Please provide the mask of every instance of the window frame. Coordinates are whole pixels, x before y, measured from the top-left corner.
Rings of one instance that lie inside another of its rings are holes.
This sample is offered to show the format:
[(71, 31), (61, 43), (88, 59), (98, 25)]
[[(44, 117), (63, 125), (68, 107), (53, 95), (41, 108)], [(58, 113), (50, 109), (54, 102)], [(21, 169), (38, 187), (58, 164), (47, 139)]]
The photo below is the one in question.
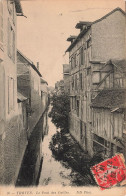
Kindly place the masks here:
[(83, 88), (83, 74), (81, 73), (79, 74), (80, 86), (81, 91)]
[(11, 58), (14, 64), (15, 62), (15, 54), (16, 56), (15, 51), (15, 33), (9, 19), (8, 20), (8, 55), (10, 58), (10, 60)]
[(15, 2), (12, 0), (7, 0), (7, 3), (8, 11), (10, 15), (14, 25), (15, 25)]

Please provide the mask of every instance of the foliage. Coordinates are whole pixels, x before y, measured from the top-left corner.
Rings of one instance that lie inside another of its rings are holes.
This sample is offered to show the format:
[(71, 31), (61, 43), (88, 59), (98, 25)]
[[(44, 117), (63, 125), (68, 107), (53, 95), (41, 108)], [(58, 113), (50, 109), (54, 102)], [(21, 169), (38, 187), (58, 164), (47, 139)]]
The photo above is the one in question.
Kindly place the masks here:
[(69, 124), (69, 120), (70, 104), (70, 100), (68, 95), (67, 94), (63, 94), (59, 95), (53, 95), (51, 103), (52, 107), (51, 111), (48, 116), (52, 118), (52, 122), (54, 123), (57, 128), (65, 129), (68, 130)]

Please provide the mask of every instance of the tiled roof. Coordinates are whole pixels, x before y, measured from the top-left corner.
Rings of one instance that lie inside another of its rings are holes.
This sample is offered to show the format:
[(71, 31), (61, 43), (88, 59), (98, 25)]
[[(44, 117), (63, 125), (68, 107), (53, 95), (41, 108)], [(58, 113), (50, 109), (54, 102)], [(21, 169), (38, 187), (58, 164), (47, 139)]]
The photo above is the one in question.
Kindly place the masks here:
[(124, 72), (122, 73), (126, 72), (126, 60), (124, 59), (122, 60), (111, 60), (111, 63), (114, 65), (119, 69), (120, 69), (120, 71)]
[(39, 79), (41, 80), (41, 83), (46, 83), (48, 86), (47, 80), (46, 82), (43, 78)]
[(102, 90), (93, 100), (92, 98), (92, 102), (91, 107), (102, 108), (109, 108), (111, 109), (116, 107), (123, 108), (125, 106), (126, 98), (126, 89), (105, 89), (107, 90)]
[(22, 51), (21, 53), (18, 49), (17, 51), (17, 55), (20, 54), (30, 65), (38, 74), (41, 78), (43, 76), (41, 74), (37, 68), (30, 59), (28, 59), (23, 53), (22, 55)]

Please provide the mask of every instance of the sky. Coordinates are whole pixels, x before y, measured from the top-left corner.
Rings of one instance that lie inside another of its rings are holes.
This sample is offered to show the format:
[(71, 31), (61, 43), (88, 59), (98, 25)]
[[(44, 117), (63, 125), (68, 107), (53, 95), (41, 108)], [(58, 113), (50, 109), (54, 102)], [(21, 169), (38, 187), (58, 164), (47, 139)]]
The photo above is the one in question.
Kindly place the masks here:
[(17, 16), (17, 45), (19, 50), (26, 56), (36, 64), (39, 61), (39, 69), (44, 79), (48, 82), (49, 86), (54, 86), (57, 81), (63, 78), (63, 64), (68, 64), (69, 62), (68, 53), (64, 54), (70, 43), (65, 40), (71, 35), (79, 35), (79, 29), (75, 29), (75, 25), (80, 21), (93, 21), (103, 16), (115, 8), (118, 7), (125, 9), (125, 0), (21, 0), (21, 4), (22, 6), (23, 12), (26, 17), (22, 16)]

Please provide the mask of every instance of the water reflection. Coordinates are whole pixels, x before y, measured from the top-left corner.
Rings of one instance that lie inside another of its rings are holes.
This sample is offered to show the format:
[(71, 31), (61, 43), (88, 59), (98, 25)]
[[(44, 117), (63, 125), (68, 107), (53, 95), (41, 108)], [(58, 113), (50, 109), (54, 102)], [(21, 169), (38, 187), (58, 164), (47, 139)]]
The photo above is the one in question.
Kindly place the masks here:
[(48, 112), (45, 112), (43, 116), (41, 118), (34, 130), (29, 140), (20, 171), (17, 181), (16, 186), (32, 186), (36, 185), (40, 186), (53, 185), (70, 186), (79, 185), (81, 179), (83, 180), (82, 176), (77, 172), (73, 171), (68, 165), (67, 163), (62, 161), (58, 161), (53, 157), (52, 152), (49, 148), (49, 146), (52, 136), (58, 131), (54, 124), (52, 123), (50, 117), (48, 120)]
[(53, 123), (52, 123), (50, 119), (48, 119), (49, 128), (49, 132), (48, 135), (45, 136), (42, 144), (43, 154), (43, 161), (41, 173), (39, 183), (39, 185), (49, 185), (54, 184), (59, 185), (59, 184), (64, 186), (69, 185), (70, 185), (70, 179), (71, 169), (69, 168), (65, 168), (61, 163), (61, 162), (56, 161), (55, 158), (53, 158), (51, 150), (49, 148), (49, 144), (51, 140), (51, 137), (55, 134), (57, 130)]

